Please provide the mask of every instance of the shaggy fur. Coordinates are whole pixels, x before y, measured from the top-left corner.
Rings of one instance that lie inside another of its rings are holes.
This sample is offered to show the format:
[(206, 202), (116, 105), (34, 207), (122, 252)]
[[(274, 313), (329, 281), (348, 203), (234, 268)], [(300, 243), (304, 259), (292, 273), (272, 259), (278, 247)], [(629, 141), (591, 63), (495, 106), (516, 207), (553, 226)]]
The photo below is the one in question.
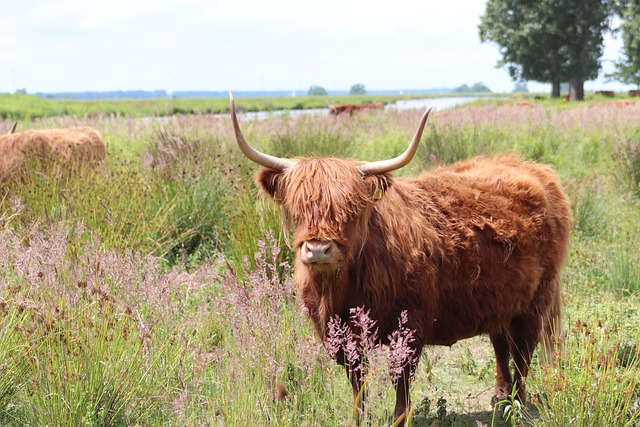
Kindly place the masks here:
[(66, 164), (72, 161), (84, 163), (96, 163), (105, 159), (107, 155), (106, 146), (99, 132), (90, 128), (70, 128), (62, 129), (36, 130), (0, 135), (0, 180), (5, 181), (15, 174), (19, 172), (27, 159), (34, 158), (44, 161), (52, 161), (56, 163)]
[[(297, 255), (295, 272), (299, 295), (320, 337), (326, 339), (328, 322), (335, 314), (348, 323), (350, 308), (364, 306), (377, 323), (380, 338), (384, 340), (394, 331), (401, 311), (408, 310), (408, 327), (415, 330), (417, 353), (425, 345), (451, 345), (459, 340), (482, 334), (488, 334), (496, 352), (496, 397), (506, 397), (516, 383), (521, 402), (525, 400), (525, 381), (533, 351), (542, 338), (551, 338), (559, 332), (560, 300), (560, 272), (567, 255), (571, 226), (570, 206), (556, 173), (547, 165), (522, 161), (510, 156), (466, 160), (411, 179), (394, 179), (388, 174), (365, 176), (356, 168), (362, 162), (327, 158), (299, 158), (294, 166), (281, 172), (262, 168), (256, 180), (282, 207), (295, 226), (294, 245)], [(303, 262), (299, 251), (306, 241), (334, 241), (339, 249), (329, 264), (316, 265)], [(407, 388), (412, 366), (397, 384), (396, 418), (403, 417), (409, 402)], [(357, 374), (352, 382), (356, 398), (362, 384)], [(516, 363), (513, 377), (509, 368), (510, 357)]]

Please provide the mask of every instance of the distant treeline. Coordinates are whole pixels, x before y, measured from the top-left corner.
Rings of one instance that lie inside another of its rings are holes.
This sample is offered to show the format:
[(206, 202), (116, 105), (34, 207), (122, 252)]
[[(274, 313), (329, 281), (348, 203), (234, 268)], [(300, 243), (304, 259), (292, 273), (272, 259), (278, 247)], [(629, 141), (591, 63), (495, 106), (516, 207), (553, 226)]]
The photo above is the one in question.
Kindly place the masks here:
[[(224, 98), (228, 97), (228, 91), (175, 91), (170, 93), (165, 90), (155, 90), (151, 91), (139, 90), (130, 90), (126, 91), (98, 91), (68, 92), (48, 93), (36, 92), (35, 95), (41, 98), (50, 99), (139, 99), (161, 99), (194, 98)], [(302, 96), (308, 94), (306, 89), (298, 90), (251, 91), (233, 91), (235, 97), (250, 97), (254, 98), (269, 97), (279, 97)], [(430, 89), (386, 90), (367, 90), (367, 94), (374, 95), (422, 94), (450, 93), (453, 90), (449, 88), (432, 88)], [(329, 95), (339, 96), (348, 95), (350, 91), (344, 90), (328, 90)]]

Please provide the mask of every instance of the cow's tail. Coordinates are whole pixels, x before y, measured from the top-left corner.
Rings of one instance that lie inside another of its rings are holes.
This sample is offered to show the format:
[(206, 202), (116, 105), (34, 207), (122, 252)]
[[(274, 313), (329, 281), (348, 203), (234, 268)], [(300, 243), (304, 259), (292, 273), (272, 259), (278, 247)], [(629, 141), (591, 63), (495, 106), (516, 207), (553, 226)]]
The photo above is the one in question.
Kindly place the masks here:
[(555, 362), (562, 349), (562, 327), (561, 320), (562, 306), (561, 283), (559, 274), (551, 284), (552, 292), (550, 304), (545, 317), (543, 318), (542, 331), (542, 359), (543, 363), (550, 364)]

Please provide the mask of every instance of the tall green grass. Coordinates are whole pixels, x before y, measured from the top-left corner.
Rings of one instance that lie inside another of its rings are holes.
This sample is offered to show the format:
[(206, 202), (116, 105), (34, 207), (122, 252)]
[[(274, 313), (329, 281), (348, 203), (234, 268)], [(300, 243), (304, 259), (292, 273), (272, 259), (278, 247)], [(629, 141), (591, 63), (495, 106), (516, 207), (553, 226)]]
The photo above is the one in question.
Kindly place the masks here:
[[(108, 303), (93, 302), (78, 308), (64, 318), (53, 313), (45, 317), (46, 333), (30, 342), (34, 373), (30, 385), (34, 393), (28, 404), (23, 406), (24, 416), (29, 425), (47, 425), (53, 421), (57, 425), (82, 425), (103, 426), (133, 425), (152, 420), (160, 422), (172, 412), (166, 407), (166, 396), (176, 385), (172, 383), (172, 375), (178, 364), (179, 351), (167, 341), (157, 335), (153, 341), (145, 336), (139, 319), (123, 313), (114, 312)], [(66, 309), (61, 303), (61, 311)]]
[(10, 305), (10, 301), (3, 298), (0, 302), (0, 309), (2, 313), (0, 317), (0, 373), (2, 377), (0, 381), (0, 423), (4, 425), (12, 425), (18, 418), (18, 411), (17, 398), (27, 385), (28, 367), (28, 359), (25, 355), (27, 348), (18, 330), (25, 321), (26, 315)]
[(637, 344), (639, 336), (637, 332), (629, 336), (614, 325), (609, 327), (603, 326), (603, 322), (589, 323), (578, 320), (572, 325), (564, 342), (564, 349), (555, 366), (542, 367), (534, 380), (538, 388), (534, 400), (539, 413), (534, 423), (544, 425), (561, 425), (636, 426), (640, 420), (640, 378), (637, 373), (640, 368), (640, 348)]

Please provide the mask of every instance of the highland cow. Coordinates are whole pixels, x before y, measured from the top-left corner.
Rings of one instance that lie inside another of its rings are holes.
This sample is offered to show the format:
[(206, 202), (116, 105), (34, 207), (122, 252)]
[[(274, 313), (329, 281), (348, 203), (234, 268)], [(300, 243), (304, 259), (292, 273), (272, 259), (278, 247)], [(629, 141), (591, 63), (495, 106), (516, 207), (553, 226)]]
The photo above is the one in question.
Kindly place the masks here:
[[(560, 330), (561, 296), (561, 269), (567, 256), (571, 227), (570, 205), (555, 171), (548, 165), (522, 161), (510, 155), (471, 159), (436, 169), (414, 178), (393, 178), (390, 172), (408, 164), (416, 153), (430, 110), (426, 111), (407, 150), (397, 158), (369, 163), (349, 159), (310, 157), (283, 159), (259, 152), (248, 144), (240, 129), (231, 96), (231, 115), (238, 146), (248, 158), (263, 166), (256, 176), (258, 185), (279, 204), (294, 227), (293, 248), (296, 252), (295, 275), (298, 295), (306, 309), (320, 338), (327, 340), (328, 326), (336, 317), (354, 329), (349, 310), (363, 306), (376, 323), (381, 343), (387, 343), (402, 313), (406, 311), (407, 327), (413, 330), (415, 340), (410, 344), (418, 357), (424, 345), (451, 345), (460, 340), (483, 334), (489, 335), (496, 356), (496, 379), (494, 395), (499, 398), (507, 398), (515, 385), (520, 402), (525, 402), (525, 382), (534, 350), (542, 339), (550, 351)], [(395, 419), (403, 420), (409, 412), (409, 382), (418, 360), (417, 356), (396, 381)], [(360, 370), (348, 366), (355, 401), (362, 411), (364, 403), (359, 398), (364, 381)], [(337, 362), (347, 366), (344, 349), (336, 354)], [(514, 360), (514, 373), (510, 371), (509, 360)]]
[(94, 164), (104, 160), (107, 155), (106, 146), (99, 132), (90, 128), (68, 128), (64, 129), (32, 130), (14, 133), (13, 131), (6, 135), (0, 135), (0, 180), (5, 181), (20, 171), (27, 160), (34, 159), (45, 162), (52, 162), (56, 164), (68, 164), (73, 161), (85, 164)]
[(352, 116), (354, 112), (362, 111), (370, 109), (383, 109), (385, 104), (379, 103), (369, 103), (358, 105), (352, 104), (330, 105), (329, 108), (329, 115), (339, 115), (343, 113), (347, 113)]
[(606, 97), (615, 97), (615, 92), (613, 91), (608, 91), (602, 90), (604, 91), (596, 91), (595, 93), (596, 95), (600, 95)]

